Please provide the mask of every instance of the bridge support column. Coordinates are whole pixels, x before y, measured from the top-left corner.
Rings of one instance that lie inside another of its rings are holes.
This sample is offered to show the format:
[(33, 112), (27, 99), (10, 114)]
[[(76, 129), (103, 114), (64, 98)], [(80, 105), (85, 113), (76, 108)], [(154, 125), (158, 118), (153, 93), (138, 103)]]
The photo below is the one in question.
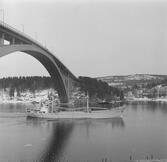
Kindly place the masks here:
[(72, 96), (73, 86), (73, 82), (69, 76), (68, 74), (67, 79), (66, 88), (67, 88), (68, 102), (71, 103), (72, 101)]
[(72, 95), (73, 85), (71, 79), (68, 80), (68, 86), (67, 84), (68, 90), (68, 98), (71, 99)]
[(11, 44), (15, 44), (15, 38), (13, 36), (12, 39), (10, 43)]
[(0, 45), (4, 45), (5, 35), (6, 34), (2, 33), (0, 35)]

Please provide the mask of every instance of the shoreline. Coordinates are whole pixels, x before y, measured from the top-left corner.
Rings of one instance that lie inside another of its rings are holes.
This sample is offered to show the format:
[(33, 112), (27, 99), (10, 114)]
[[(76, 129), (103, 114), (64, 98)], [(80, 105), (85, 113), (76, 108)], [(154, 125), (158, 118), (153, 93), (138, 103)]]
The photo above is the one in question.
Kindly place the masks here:
[[(128, 102), (153, 102), (157, 103), (159, 102), (163, 103), (167, 103), (167, 98), (134, 98), (130, 99), (126, 99), (123, 101)], [(0, 104), (31, 104), (38, 101), (34, 100), (0, 100)], [(96, 109), (97, 107), (97, 110), (99, 106), (89, 106), (91, 107)], [(105, 107), (104, 109), (106, 109)]]
[(25, 104), (29, 104), (35, 101), (24, 101), (10, 100), (2, 100), (1, 102), (0, 100), (0, 104), (19, 104), (17, 103)]
[(128, 162), (167, 162), (167, 159), (150, 159), (146, 160), (145, 159), (141, 160), (135, 160), (125, 161)]
[(145, 102), (162, 102), (167, 103), (167, 98), (153, 98), (155, 99), (147, 98), (134, 98), (126, 101), (131, 102), (136, 102), (140, 101)]

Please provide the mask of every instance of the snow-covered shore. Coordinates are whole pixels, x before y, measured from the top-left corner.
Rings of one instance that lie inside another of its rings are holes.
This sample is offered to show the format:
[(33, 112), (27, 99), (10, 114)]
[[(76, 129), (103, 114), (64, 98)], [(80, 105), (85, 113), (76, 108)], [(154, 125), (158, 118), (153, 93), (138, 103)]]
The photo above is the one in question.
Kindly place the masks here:
[(55, 91), (51, 89), (46, 89), (48, 90), (43, 90), (33, 93), (28, 91), (26, 92), (21, 93), (19, 97), (16, 93), (14, 96), (15, 97), (10, 97), (8, 93), (6, 92), (0, 92), (0, 103), (9, 103), (13, 104), (22, 103), (27, 104), (25, 103), (40, 102), (42, 100), (47, 100), (50, 94), (51, 95), (56, 97), (54, 98), (58, 98), (57, 92), (56, 94)]
[(7, 103), (12, 104), (22, 103), (25, 104), (32, 103), (34, 101), (30, 101), (18, 100), (0, 100), (0, 103), (5, 104), (9, 104)]
[(129, 101), (142, 101), (145, 102), (143, 101), (148, 102), (150, 101), (155, 102), (167, 102), (167, 98), (134, 98)]

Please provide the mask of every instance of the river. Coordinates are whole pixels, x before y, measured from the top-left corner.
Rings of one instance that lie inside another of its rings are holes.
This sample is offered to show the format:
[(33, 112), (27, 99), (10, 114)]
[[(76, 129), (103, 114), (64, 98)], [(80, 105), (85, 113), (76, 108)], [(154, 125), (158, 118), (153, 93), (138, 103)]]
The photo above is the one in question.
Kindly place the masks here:
[(126, 105), (126, 108), (122, 118), (102, 120), (83, 120), (49, 121), (32, 119), (28, 119), (24, 116), (26, 105), (22, 104), (0, 104), (0, 161), (5, 162), (17, 162), (42, 161), (51, 162), (59, 160), (64, 162), (68, 161), (69, 162), (101, 162), (103, 158), (109, 159), (107, 161), (118, 162), (131, 159), (144, 159), (147, 157), (161, 158), (163, 159), (167, 158), (167, 104), (159, 103), (135, 103)]

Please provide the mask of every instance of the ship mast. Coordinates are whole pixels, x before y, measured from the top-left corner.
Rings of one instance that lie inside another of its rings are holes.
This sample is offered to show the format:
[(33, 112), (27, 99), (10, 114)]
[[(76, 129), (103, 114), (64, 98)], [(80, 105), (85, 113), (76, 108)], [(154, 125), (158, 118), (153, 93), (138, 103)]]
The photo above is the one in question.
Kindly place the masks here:
[(87, 112), (89, 112), (89, 99), (88, 90), (87, 92), (87, 97), (86, 95), (87, 104), (86, 109), (87, 107)]
[(53, 104), (54, 100), (54, 97), (52, 95), (52, 112), (53, 114), (53, 110), (54, 102)]

